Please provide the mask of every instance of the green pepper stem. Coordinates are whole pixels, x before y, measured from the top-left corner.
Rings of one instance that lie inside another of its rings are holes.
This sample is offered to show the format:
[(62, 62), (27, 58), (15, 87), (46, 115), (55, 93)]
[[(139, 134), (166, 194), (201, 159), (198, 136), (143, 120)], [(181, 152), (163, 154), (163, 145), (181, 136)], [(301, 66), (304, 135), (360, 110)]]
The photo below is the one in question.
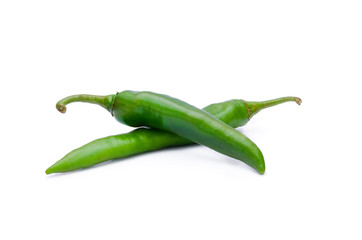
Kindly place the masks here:
[(56, 107), (56, 108), (59, 112), (64, 113), (66, 112), (66, 105), (75, 102), (84, 102), (89, 103), (96, 104), (104, 108), (110, 112), (112, 113), (112, 106), (114, 98), (115, 95), (100, 96), (96, 95), (78, 94), (80, 95), (74, 95), (66, 97), (57, 102)]
[(253, 102), (243, 101), (246, 106), (248, 110), (248, 118), (250, 119), (257, 113), (261, 110), (267, 108), (280, 104), (287, 102), (293, 101), (297, 103), (299, 106), (302, 102), (302, 100), (300, 98), (296, 97), (281, 97), (283, 98), (279, 98), (265, 101), (257, 102)]

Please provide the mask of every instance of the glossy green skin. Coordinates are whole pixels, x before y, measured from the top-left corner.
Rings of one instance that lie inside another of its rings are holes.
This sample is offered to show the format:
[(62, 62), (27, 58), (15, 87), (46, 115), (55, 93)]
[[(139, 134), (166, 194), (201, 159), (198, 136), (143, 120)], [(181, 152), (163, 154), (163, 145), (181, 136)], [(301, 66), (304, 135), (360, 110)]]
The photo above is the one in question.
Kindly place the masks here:
[(135, 127), (145, 126), (167, 131), (174, 133), (180, 136), (210, 148), (218, 152), (242, 161), (256, 170), (262, 175), (265, 170), (265, 165), (263, 156), (259, 148), (249, 139), (244, 135), (210, 114), (178, 99), (165, 95), (149, 92), (124, 91), (115, 95), (113, 106), (113, 111), (111, 111), (117, 120), (127, 125)]
[[(45, 173), (49, 174), (59, 172), (66, 172), (94, 165), (108, 160), (115, 159), (166, 147), (194, 143), (171, 133), (158, 130), (141, 128), (129, 133), (98, 139), (71, 152), (47, 169)], [(250, 118), (263, 109), (287, 102), (292, 101), (300, 105), (302, 101), (299, 97), (284, 97), (260, 102), (249, 102), (242, 100), (233, 100), (216, 104), (213, 104), (203, 109), (233, 127), (238, 127), (246, 124)], [(66, 113), (66, 105), (75, 102), (83, 102), (96, 104), (106, 109), (112, 113), (115, 101), (115, 95), (101, 96), (85, 94), (79, 94), (66, 97), (57, 102), (56, 107), (59, 112)]]
[[(169, 132), (153, 129), (140, 128), (128, 133), (106, 137), (95, 140), (79, 148), (72, 151), (46, 170), (47, 174), (62, 172), (67, 172), (89, 167), (109, 160), (121, 158), (141, 153), (173, 146), (179, 146), (191, 144), (195, 143), (191, 141)], [(245, 125), (249, 121), (247, 108), (242, 100), (232, 100), (210, 105), (203, 109), (217, 118), (235, 128)]]

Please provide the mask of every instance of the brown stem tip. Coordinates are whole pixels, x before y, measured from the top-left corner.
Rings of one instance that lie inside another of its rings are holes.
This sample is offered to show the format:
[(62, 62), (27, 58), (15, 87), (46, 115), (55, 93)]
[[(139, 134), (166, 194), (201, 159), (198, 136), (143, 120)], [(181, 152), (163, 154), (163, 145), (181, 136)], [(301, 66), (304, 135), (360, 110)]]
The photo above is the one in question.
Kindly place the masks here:
[(66, 112), (66, 108), (65, 105), (61, 104), (57, 104), (56, 107), (56, 108), (59, 112), (64, 113)]
[(300, 98), (296, 97), (295, 100), (295, 102), (299, 105), (301, 105), (302, 101)]

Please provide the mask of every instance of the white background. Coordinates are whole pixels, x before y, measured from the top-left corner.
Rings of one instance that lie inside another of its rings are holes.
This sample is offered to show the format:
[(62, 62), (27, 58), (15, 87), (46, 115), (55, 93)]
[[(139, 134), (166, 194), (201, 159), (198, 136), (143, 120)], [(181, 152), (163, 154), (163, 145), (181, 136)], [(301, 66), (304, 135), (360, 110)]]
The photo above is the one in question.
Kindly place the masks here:
[[(361, 88), (358, 84), (362, 77), (362, 1), (199, 1), (30, 1), (2, 0), (0, 4), (0, 62), (1, 98), (0, 239), (361, 239), (361, 182)], [(44, 170), (70, 151), (97, 138), (127, 132), (132, 129), (117, 122), (102, 108), (90, 104), (72, 103), (64, 116), (56, 111), (55, 103), (65, 96), (79, 93), (110, 94), (127, 89), (163, 93), (186, 101), (200, 108), (212, 103), (238, 98), (249, 100), (263, 100), (290, 95), (302, 97), (302, 106), (289, 103), (260, 112), (241, 131), (253, 140), (262, 150), (266, 163), (266, 173), (261, 176), (241, 162), (227, 157), (201, 146), (164, 150), (110, 162), (88, 169), (65, 174), (45, 175)]]

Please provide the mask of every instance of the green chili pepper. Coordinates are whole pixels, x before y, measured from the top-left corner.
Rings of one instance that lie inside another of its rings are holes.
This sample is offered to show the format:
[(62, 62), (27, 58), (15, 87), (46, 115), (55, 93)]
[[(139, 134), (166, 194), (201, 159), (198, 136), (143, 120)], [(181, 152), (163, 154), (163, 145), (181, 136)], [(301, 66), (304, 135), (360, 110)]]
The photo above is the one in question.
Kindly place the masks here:
[[(98, 139), (87, 144), (79, 148), (74, 150), (46, 170), (47, 174), (70, 171), (91, 166), (108, 160), (115, 159), (162, 148), (172, 146), (191, 144), (193, 142), (171, 133), (153, 129), (138, 129), (129, 133)], [(288, 101), (295, 101), (300, 105), (301, 99), (293, 97), (286, 97), (263, 102), (246, 102), (242, 100), (233, 100), (208, 106), (204, 110), (212, 114), (224, 122), (233, 127), (237, 127), (245, 125), (252, 116), (262, 109), (276, 105)], [(72, 102), (79, 101), (95, 103), (100, 105), (108, 109), (112, 109), (112, 97), (91, 96), (87, 95), (77, 95), (68, 97), (58, 102), (57, 109), (64, 113), (66, 109), (65, 105)]]

